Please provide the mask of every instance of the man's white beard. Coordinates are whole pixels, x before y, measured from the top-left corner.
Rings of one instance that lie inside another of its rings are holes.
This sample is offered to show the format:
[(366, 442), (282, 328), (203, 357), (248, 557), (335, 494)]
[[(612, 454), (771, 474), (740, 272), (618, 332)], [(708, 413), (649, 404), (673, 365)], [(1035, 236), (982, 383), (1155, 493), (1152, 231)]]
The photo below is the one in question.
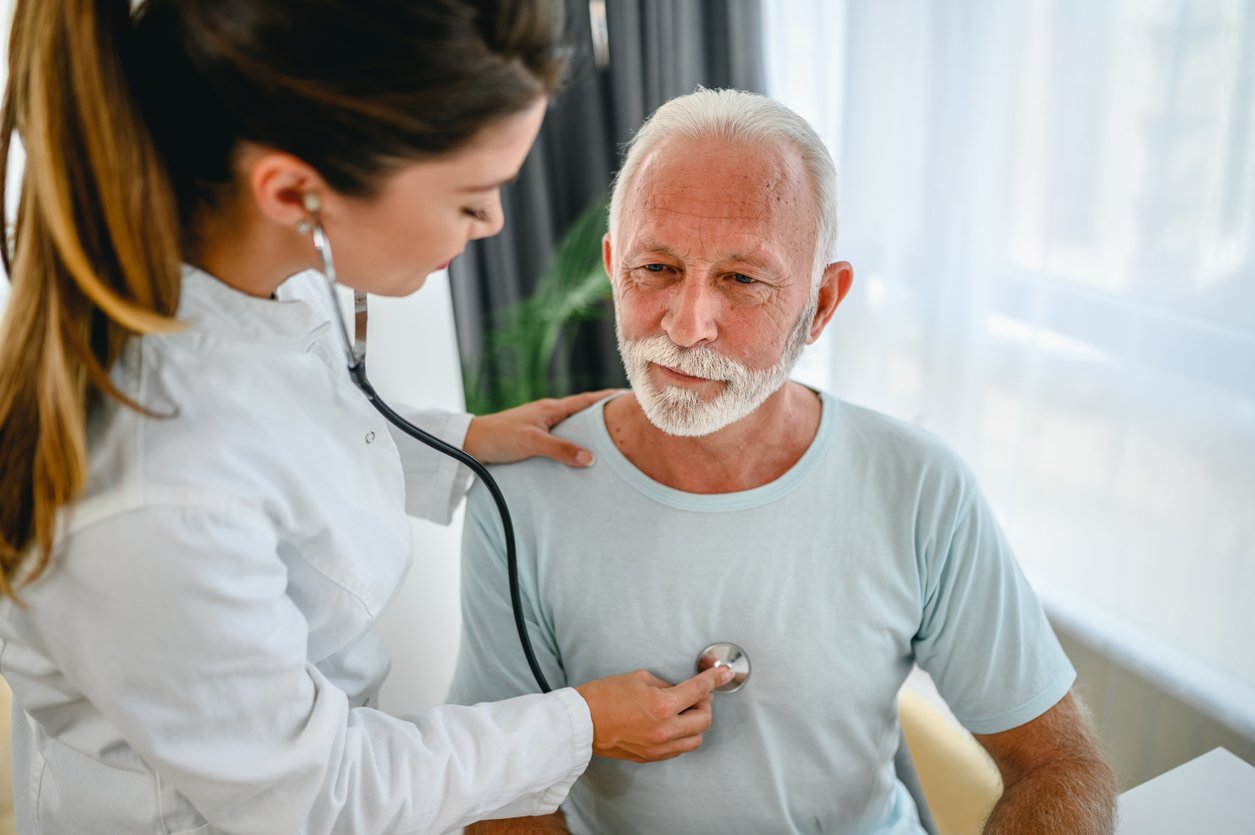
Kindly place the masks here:
[[(759, 370), (751, 369), (706, 346), (680, 347), (664, 335), (634, 340), (625, 340), (616, 322), (616, 329), (620, 353), (631, 387), (647, 418), (658, 428), (671, 435), (693, 437), (709, 435), (749, 415), (784, 384), (805, 347), (809, 329), (817, 308), (817, 293), (812, 298), (790, 332), (780, 359), (770, 368)], [(699, 393), (691, 389), (664, 384), (656, 386), (648, 370), (650, 363), (665, 366), (695, 377), (725, 382), (724, 389), (710, 401), (704, 401)]]

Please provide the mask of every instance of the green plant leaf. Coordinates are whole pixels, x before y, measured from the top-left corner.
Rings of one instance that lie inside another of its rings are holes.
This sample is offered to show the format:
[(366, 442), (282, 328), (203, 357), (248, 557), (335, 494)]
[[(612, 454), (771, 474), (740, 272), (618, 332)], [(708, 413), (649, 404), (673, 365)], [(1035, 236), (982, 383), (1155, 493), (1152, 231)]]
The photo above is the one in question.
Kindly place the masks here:
[(544, 397), (569, 393), (570, 349), (559, 350), (564, 329), (573, 323), (600, 318), (604, 311), (602, 302), (611, 296), (611, 287), (602, 267), (602, 239), (607, 227), (607, 197), (599, 197), (569, 226), (555, 246), (551, 259), (531, 296), (495, 314), (485, 340), (482, 360), (478, 366), (465, 368), (463, 374), (468, 409), (475, 413), (496, 411)]

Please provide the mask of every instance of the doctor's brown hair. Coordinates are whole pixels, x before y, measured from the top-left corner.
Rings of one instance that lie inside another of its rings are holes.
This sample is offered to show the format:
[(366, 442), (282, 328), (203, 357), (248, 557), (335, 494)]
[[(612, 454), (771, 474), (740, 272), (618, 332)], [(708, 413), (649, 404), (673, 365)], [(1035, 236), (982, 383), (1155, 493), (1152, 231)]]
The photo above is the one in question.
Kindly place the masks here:
[[(132, 10), (130, 0), (17, 0), (10, 42), (9, 78), (0, 119), (0, 160), (6, 160), (17, 133), (27, 157), (15, 223), (0, 250), (13, 287), (0, 329), (0, 592), (8, 596), (47, 569), (58, 510), (76, 496), (87, 478), (87, 418), (103, 395), (143, 410), (111, 385), (108, 372), (131, 337), (177, 330), (180, 264), (194, 247), (196, 220), (233, 192), (232, 156), (243, 141), (291, 152), (315, 168), (333, 190), (369, 198), (398, 166), (456, 151), (497, 120), (525, 110), (557, 86), (566, 63), (561, 0), (152, 0)], [(8, 166), (0, 166), (0, 196), (9, 184)], [(0, 228), (10, 228), (0, 200)]]

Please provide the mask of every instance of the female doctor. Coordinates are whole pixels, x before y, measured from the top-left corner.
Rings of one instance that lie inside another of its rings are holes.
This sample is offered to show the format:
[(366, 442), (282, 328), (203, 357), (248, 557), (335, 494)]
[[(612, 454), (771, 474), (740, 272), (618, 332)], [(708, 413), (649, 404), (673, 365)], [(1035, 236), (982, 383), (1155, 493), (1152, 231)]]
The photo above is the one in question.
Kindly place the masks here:
[[(711, 721), (709, 691), (722, 680), (715, 669), (673, 687), (641, 671), (543, 695), (395, 718), (374, 707), (389, 663), (374, 627), (405, 574), (411, 551), (406, 511), (446, 520), (464, 487), (452, 465), (390, 429), (348, 379), (321, 276), (301, 272), (319, 264), (310, 231), (324, 230), (344, 284), (378, 295), (407, 295), (473, 240), (501, 230), (500, 186), (516, 176), (563, 67), (558, 0), (151, 0), (132, 13), (129, 0), (17, 0), (0, 149), (20, 135), (28, 155), (8, 261), (12, 283), (0, 351), (0, 672), (14, 690), (14, 771), (20, 832), (440, 833), (481, 817), (535, 815), (554, 809), (593, 754), (647, 761), (692, 750)], [(546, 428), (589, 401), (576, 398), (475, 419), (430, 414), (418, 418), (474, 455), (500, 462), (540, 453), (576, 463)]]

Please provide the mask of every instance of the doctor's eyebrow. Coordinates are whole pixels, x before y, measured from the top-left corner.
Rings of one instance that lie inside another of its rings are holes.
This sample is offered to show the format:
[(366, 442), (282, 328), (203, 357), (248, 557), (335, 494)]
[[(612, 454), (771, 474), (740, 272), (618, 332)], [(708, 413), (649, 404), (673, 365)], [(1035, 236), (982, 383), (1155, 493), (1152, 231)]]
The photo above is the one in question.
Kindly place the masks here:
[(463, 187), (460, 191), (466, 193), (473, 193), (498, 189), (513, 183), (518, 179), (518, 172), (504, 180), (495, 183), (480, 185)]

